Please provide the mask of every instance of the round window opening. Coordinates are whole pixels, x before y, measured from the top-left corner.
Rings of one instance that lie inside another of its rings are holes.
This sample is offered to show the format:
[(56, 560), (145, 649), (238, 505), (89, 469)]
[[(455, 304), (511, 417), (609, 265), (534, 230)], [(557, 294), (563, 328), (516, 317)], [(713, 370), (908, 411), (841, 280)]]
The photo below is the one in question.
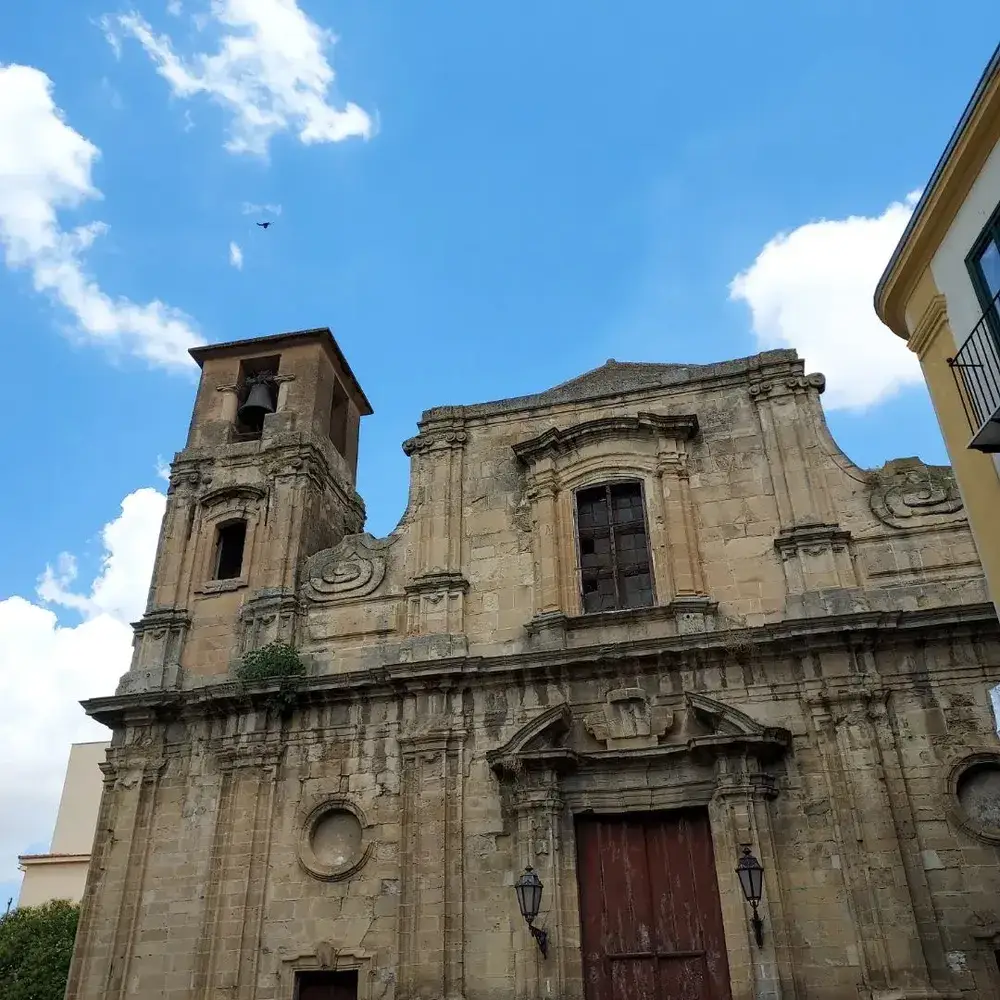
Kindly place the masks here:
[(348, 877), (362, 867), (371, 852), (372, 846), (365, 834), (365, 824), (354, 811), (340, 804), (328, 803), (315, 809), (304, 824), (300, 846), (300, 858), (305, 868), (315, 877), (325, 880), (336, 880)]
[(967, 822), (981, 832), (1000, 838), (1000, 758), (976, 762), (963, 771), (957, 781), (956, 792), (958, 800)]
[(311, 845), (314, 855), (320, 863), (335, 868), (342, 868), (351, 864), (360, 857), (362, 842), (362, 828), (357, 818), (346, 810), (333, 810), (319, 817), (313, 828), (311, 836)]

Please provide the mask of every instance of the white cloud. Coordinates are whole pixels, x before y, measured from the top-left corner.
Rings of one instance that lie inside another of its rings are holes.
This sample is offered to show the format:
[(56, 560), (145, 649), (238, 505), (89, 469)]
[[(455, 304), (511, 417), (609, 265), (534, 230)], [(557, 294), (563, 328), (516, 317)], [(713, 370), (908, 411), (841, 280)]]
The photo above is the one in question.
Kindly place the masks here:
[(874, 288), (911, 215), (919, 192), (888, 206), (880, 216), (815, 221), (769, 240), (750, 267), (734, 278), (729, 289), (731, 299), (745, 302), (751, 309), (753, 329), (762, 348), (793, 347), (803, 356), (809, 369), (827, 375), (826, 406), (831, 409), (862, 410), (876, 404), (905, 387), (923, 383), (917, 357), (879, 321), (873, 307)]
[(229, 245), (229, 261), (232, 266), (238, 270), (241, 270), (243, 265), (243, 254), (241, 249), (237, 243), (231, 241)]
[(170, 37), (157, 33), (141, 15), (135, 12), (103, 18), (106, 37), (118, 49), (119, 31), (138, 40), (176, 96), (187, 99), (204, 93), (233, 115), (231, 134), (225, 148), (237, 153), (265, 154), (271, 137), (280, 132), (293, 131), (304, 144), (336, 142), (352, 137), (370, 137), (373, 121), (363, 109), (350, 101), (339, 108), (330, 103), (330, 91), (336, 76), (325, 54), (337, 37), (314, 22), (299, 8), (295, 0), (214, 0), (209, 19), (195, 25), (200, 29), (208, 24), (220, 30), (219, 48), (214, 54), (198, 52), (186, 57), (178, 54)]
[[(113, 694), (120, 676), (129, 668), (133, 630), (128, 625), (143, 614), (166, 497), (158, 491), (144, 487), (124, 498), (119, 516), (104, 527), (102, 534), (105, 552), (100, 572), (86, 593), (71, 590), (77, 567), (72, 555), (60, 555), (56, 568), (47, 567), (39, 582), (37, 603), (16, 595), (0, 602), (0, 759), (8, 764), (0, 773), (0, 800), (5, 820), (0, 824), (0, 882), (17, 879), (16, 857), (32, 844), (47, 843), (51, 836), (70, 743), (110, 739), (109, 730), (86, 717), (78, 702), (82, 699)], [(84, 620), (75, 626), (60, 625), (48, 603), (80, 611)]]
[(241, 210), (244, 215), (254, 215), (271, 214), (275, 216), (280, 216), (282, 212), (282, 208), (281, 204), (267, 204), (259, 205), (254, 203), (244, 202)]
[(175, 17), (180, 17), (182, 14), (182, 5), (180, 0), (168, 0), (166, 7), (167, 13)]
[(111, 299), (85, 271), (83, 256), (95, 239), (107, 231), (106, 225), (97, 221), (66, 231), (59, 225), (58, 212), (102, 197), (90, 175), (99, 150), (65, 122), (62, 112), (53, 102), (51, 80), (41, 71), (24, 65), (0, 65), (0, 239), (8, 268), (29, 270), (36, 291), (47, 293), (74, 315), (79, 335), (110, 348), (123, 349), (166, 367), (185, 367), (193, 364), (186, 350), (202, 342), (187, 316), (157, 300), (141, 306), (125, 298)]

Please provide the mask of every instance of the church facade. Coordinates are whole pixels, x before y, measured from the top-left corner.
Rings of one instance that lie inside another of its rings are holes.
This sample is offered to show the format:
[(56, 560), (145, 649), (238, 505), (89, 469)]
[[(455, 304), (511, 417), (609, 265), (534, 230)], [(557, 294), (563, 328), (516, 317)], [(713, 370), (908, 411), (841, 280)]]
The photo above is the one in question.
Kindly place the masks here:
[[(388, 538), (364, 534), (365, 508), (354, 487), (360, 420), (373, 411), (328, 329), (196, 348), (202, 372), (186, 447), (175, 457), (146, 614), (135, 626), (134, 659), (116, 694), (84, 705), (114, 731), (67, 1000), (138, 997), (171, 1000), (765, 1000), (1000, 998), (1000, 751), (989, 691), (1000, 682), (1000, 631), (950, 470), (907, 458), (864, 472), (835, 446), (821, 410), (823, 380), (786, 349), (712, 365), (608, 364), (537, 396), (427, 410), (404, 450), (411, 460), (409, 505)], [(248, 684), (236, 679), (248, 653), (293, 647), (305, 676)], [(514, 888), (529, 865), (542, 884), (540, 910), (529, 927)], [(763, 868), (760, 904), (749, 906), (736, 868), (749, 853)]]

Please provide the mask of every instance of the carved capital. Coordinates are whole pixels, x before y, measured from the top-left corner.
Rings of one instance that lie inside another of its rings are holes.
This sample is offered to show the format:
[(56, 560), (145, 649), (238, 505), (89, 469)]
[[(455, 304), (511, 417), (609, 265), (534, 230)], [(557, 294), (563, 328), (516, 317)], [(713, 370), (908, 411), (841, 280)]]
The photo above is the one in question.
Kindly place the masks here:
[(448, 428), (435, 431), (428, 431), (422, 430), (419, 434), (404, 441), (402, 446), (404, 453), (408, 456), (439, 450), (461, 449), (468, 440), (468, 433), (463, 428)]
[(750, 397), (758, 402), (790, 395), (799, 395), (814, 391), (818, 394), (822, 394), (825, 389), (825, 376), (820, 373), (812, 373), (807, 375), (794, 375), (765, 380), (751, 382), (749, 388)]

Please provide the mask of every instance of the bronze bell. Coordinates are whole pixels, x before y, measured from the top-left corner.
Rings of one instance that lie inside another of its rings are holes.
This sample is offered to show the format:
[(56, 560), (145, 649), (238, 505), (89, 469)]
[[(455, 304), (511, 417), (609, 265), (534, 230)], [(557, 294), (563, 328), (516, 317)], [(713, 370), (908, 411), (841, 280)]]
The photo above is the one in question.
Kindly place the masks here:
[(265, 380), (255, 381), (251, 386), (246, 400), (238, 411), (238, 418), (245, 424), (253, 426), (261, 423), (267, 414), (275, 412), (270, 390)]

